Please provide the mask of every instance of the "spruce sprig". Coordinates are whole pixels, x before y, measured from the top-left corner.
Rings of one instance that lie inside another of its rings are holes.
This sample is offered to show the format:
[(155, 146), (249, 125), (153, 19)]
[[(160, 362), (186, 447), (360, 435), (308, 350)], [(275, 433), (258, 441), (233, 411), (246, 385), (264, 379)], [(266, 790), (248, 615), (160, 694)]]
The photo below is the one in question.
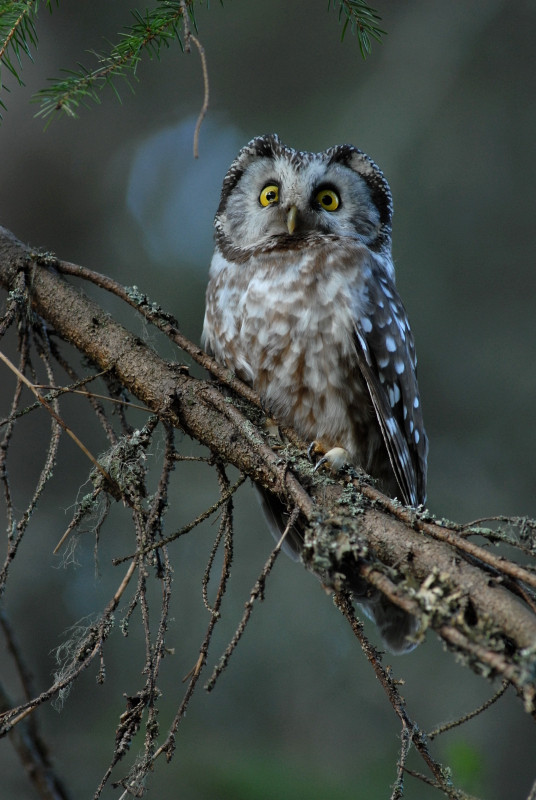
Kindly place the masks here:
[(64, 113), (71, 117), (77, 117), (76, 111), (80, 105), (88, 106), (89, 99), (100, 105), (100, 90), (109, 85), (122, 102), (115, 81), (119, 78), (123, 79), (132, 91), (129, 79), (136, 78), (136, 71), (143, 52), (147, 52), (151, 59), (155, 57), (159, 60), (162, 47), (169, 47), (173, 41), (178, 41), (182, 49), (184, 49), (178, 25), (186, 11), (197, 31), (193, 10), (194, 0), (184, 0), (180, 3), (169, 0), (161, 0), (153, 10), (146, 9), (143, 14), (136, 10), (131, 12), (135, 22), (120, 34), (121, 40), (118, 44), (114, 45), (108, 54), (101, 54), (91, 51), (98, 59), (98, 67), (91, 71), (79, 63), (79, 70), (62, 70), (70, 76), (64, 79), (51, 79), (52, 85), (36, 93), (31, 100), (42, 103), (37, 116), (53, 118), (57, 113)]
[[(4, 66), (15, 78), (20, 86), (25, 85), (18, 71), (22, 69), (21, 55), (25, 54), (33, 61), (31, 47), (37, 49), (37, 35), (34, 22), (40, 0), (2, 0), (0, 4), (0, 88), (9, 91), (1, 82), (1, 71)], [(51, 11), (51, 0), (46, 0), (46, 5)], [(0, 96), (0, 107), (6, 109), (5, 105)]]
[[(339, 0), (339, 22), (342, 22), (343, 14), (347, 17), (344, 22), (341, 38), (342, 42), (348, 27), (350, 26), (352, 32), (357, 34), (359, 46), (363, 59), (371, 52), (371, 37), (382, 44), (382, 36), (388, 34), (376, 24), (381, 21), (381, 18), (375, 9), (369, 6), (365, 0)], [(333, 2), (333, 6), (336, 10), (337, 4), (337, 0), (328, 0), (328, 12)]]

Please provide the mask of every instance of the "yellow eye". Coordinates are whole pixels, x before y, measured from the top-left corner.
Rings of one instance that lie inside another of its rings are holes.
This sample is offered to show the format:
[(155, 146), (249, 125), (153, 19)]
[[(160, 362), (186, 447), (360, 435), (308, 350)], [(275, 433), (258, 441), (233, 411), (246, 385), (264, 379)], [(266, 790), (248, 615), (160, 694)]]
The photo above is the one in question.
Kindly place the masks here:
[(274, 203), (278, 202), (279, 198), (279, 189), (277, 185), (266, 185), (259, 196), (259, 200), (262, 206), (266, 207)]
[(340, 203), (339, 197), (333, 190), (329, 189), (323, 189), (317, 193), (316, 199), (320, 204), (323, 209), (329, 211), (335, 211), (339, 207)]

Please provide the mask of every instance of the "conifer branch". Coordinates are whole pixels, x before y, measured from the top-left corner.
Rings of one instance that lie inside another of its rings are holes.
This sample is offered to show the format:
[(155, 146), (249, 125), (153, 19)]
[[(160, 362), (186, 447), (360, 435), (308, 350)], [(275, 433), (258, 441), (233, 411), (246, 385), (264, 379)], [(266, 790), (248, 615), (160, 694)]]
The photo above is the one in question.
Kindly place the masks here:
[[(6, 0), (0, 3), (0, 89), (5, 88), (1, 82), (1, 67), (4, 66), (16, 79), (20, 86), (24, 84), (12, 59), (16, 59), (17, 64), (22, 70), (21, 52), (25, 53), (33, 62), (30, 45), (37, 48), (37, 36), (34, 24), (34, 20), (38, 5), (38, 0)], [(5, 105), (0, 97), (0, 107), (6, 109)]]
[(151, 59), (155, 56), (159, 61), (162, 47), (169, 47), (172, 42), (177, 41), (184, 50), (179, 28), (179, 24), (186, 8), (196, 28), (193, 10), (194, 0), (188, 0), (184, 3), (167, 0), (161, 0), (153, 10), (146, 9), (144, 13), (135, 10), (131, 12), (134, 19), (134, 24), (126, 28), (119, 43), (113, 46), (109, 54), (100, 54), (92, 51), (99, 61), (96, 69), (90, 70), (79, 63), (79, 70), (63, 70), (70, 76), (63, 80), (51, 79), (51, 86), (36, 93), (32, 101), (42, 103), (37, 116), (52, 117), (57, 112), (66, 114), (71, 117), (77, 117), (76, 111), (81, 104), (89, 108), (88, 101), (93, 100), (96, 104), (100, 104), (100, 90), (109, 85), (121, 103), (121, 99), (115, 84), (116, 79), (122, 78), (132, 91), (129, 79), (136, 76), (137, 67), (145, 50)]
[[(382, 36), (388, 34), (376, 24), (381, 21), (381, 18), (375, 9), (370, 6), (363, 0), (339, 0), (340, 4), (339, 9), (339, 22), (341, 22), (344, 13), (345, 17), (341, 38), (342, 42), (349, 26), (353, 33), (357, 35), (360, 49), (363, 59), (371, 53), (371, 37), (382, 44)], [(333, 8), (337, 8), (337, 0), (328, 0), (328, 12), (333, 1)]]

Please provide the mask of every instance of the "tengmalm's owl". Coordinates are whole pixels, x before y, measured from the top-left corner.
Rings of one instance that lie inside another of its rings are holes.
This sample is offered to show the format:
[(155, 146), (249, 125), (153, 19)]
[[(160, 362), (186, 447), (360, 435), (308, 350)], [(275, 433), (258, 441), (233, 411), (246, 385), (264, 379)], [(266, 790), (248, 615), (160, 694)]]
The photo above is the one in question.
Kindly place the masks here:
[[(352, 145), (336, 146), (318, 154), (296, 151), (282, 144), (275, 134), (256, 138), (243, 148), (225, 176), (215, 222), (215, 250), (210, 271), (204, 329), (205, 346), (222, 363), (259, 393), (266, 407), (280, 423), (291, 425), (307, 441), (315, 441), (315, 449), (333, 469), (340, 469), (345, 462), (360, 467), (375, 478), (386, 493), (414, 507), (425, 502), (428, 441), (424, 430), (416, 373), (415, 348), (406, 313), (396, 289), (391, 249), (392, 198), (386, 179), (373, 161)], [(416, 620), (364, 586), (356, 586), (354, 595), (375, 621), (386, 644), (394, 652), (406, 652), (414, 645), (406, 638), (416, 632)], [(278, 537), (286, 524), (280, 506), (261, 491), (263, 509), (272, 532)], [(296, 557), (300, 550), (300, 533), (293, 531), (286, 548)]]

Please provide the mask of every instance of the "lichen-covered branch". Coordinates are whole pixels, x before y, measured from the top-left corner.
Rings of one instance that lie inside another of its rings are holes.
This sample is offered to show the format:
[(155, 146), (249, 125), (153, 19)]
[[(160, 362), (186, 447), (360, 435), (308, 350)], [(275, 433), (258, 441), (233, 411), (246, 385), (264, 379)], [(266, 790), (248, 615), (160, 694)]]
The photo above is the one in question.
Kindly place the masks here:
[(53, 332), (74, 346), (171, 426), (179, 428), (208, 448), (224, 463), (231, 463), (300, 514), (298, 524), (305, 534), (306, 546), (303, 559), (308, 568), (336, 590), (350, 587), (359, 576), (388, 595), (392, 602), (421, 617), (423, 630), (431, 626), (466, 664), (487, 677), (498, 674), (512, 681), (530, 709), (535, 694), (536, 614), (502, 583), (509, 576), (534, 587), (536, 573), (501, 557), (492, 557), (453, 531), (432, 523), (428, 516), (407, 510), (380, 494), (357, 476), (341, 481), (314, 474), (304, 452), (289, 442), (276, 452), (270, 445), (271, 437), (262, 430), (263, 413), (244, 399), (224, 396), (216, 384), (192, 378), (184, 366), (164, 361), (155, 351), (116, 322), (96, 304), (64, 280), (53, 266), (41, 265), (35, 255), (8, 232), (0, 228), (0, 284), (10, 291), (21, 269), (32, 273), (31, 306)]

